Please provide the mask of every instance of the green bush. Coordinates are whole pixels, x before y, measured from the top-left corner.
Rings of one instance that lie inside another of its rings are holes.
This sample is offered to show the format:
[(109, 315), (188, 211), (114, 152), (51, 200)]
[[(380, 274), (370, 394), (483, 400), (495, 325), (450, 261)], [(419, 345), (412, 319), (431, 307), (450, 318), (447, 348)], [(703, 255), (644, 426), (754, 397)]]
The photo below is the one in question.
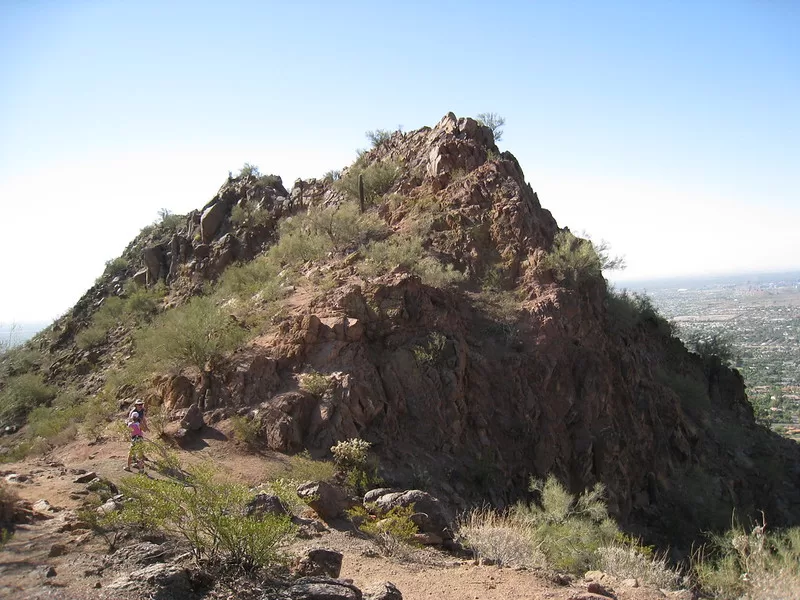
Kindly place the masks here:
[(127, 270), (129, 266), (129, 261), (123, 257), (118, 257), (108, 261), (107, 260), (104, 275), (110, 278), (124, 274)]
[(366, 132), (366, 136), (374, 148), (379, 146), (391, 138), (394, 132), (388, 130), (382, 129), (377, 129), (375, 130), (371, 130)]
[(442, 355), (448, 338), (443, 334), (439, 332), (432, 332), (426, 344), (422, 345), (416, 345), (412, 348), (412, 352), (415, 358), (420, 365), (432, 365), (438, 363)]
[(418, 532), (418, 528), (413, 519), (415, 512), (414, 505), (395, 507), (384, 513), (374, 505), (363, 506), (359, 505), (348, 511), (348, 515), (353, 523), (364, 533), (369, 536), (382, 552), (388, 556), (394, 556), (403, 555), (409, 546), (419, 546), (414, 537)]
[(231, 266), (224, 271), (218, 286), (218, 293), (224, 298), (234, 296), (243, 299), (250, 299), (256, 296), (262, 301), (271, 302), (279, 299), (284, 295), (282, 283), (279, 277), (280, 268), (275, 262), (264, 256), (260, 256), (252, 261)]
[(260, 424), (257, 420), (243, 416), (237, 415), (231, 418), (231, 423), (235, 439), (243, 443), (252, 448), (259, 446), (261, 430)]
[(156, 369), (163, 367), (181, 367), (191, 365), (204, 370), (207, 363), (234, 349), (244, 340), (246, 333), (236, 324), (208, 297), (195, 297), (183, 306), (172, 309), (161, 315), (148, 328), (138, 331), (136, 337), (136, 353)]
[(688, 337), (687, 344), (690, 349), (701, 357), (706, 364), (713, 364), (730, 365), (736, 359), (733, 343), (730, 337), (720, 333), (704, 334), (695, 332)]
[(716, 598), (733, 600), (743, 597), (754, 599), (791, 598), (800, 588), (800, 528), (796, 527), (783, 531), (768, 532), (764, 524), (753, 527), (750, 531), (737, 524), (724, 534), (711, 536), (710, 542), (696, 550), (692, 558), (692, 572), (701, 589)]
[(75, 339), (75, 344), (79, 349), (86, 350), (101, 345), (106, 341), (108, 333), (108, 328), (95, 324), (77, 333)]
[(654, 326), (659, 334), (666, 337), (674, 337), (676, 330), (675, 325), (669, 321), (660, 314), (648, 295), (629, 291), (623, 289), (620, 293), (610, 288), (606, 295), (606, 307), (610, 325), (613, 330), (620, 332), (632, 329), (642, 325)]
[(377, 475), (377, 464), (371, 464), (369, 454), (370, 442), (357, 438), (339, 442), (331, 448), (335, 464), (339, 472), (344, 475), (348, 484), (356, 493), (360, 494), (380, 483), (380, 479)]
[(165, 294), (165, 289), (157, 286), (151, 289), (132, 283), (125, 287), (125, 297), (115, 296), (108, 296), (93, 316), (90, 325), (75, 336), (75, 342), (77, 347), (84, 350), (100, 345), (105, 342), (110, 331), (121, 325), (130, 327), (144, 323), (150, 320), (158, 310), (161, 300)]
[(359, 271), (363, 276), (374, 277), (388, 272), (397, 267), (403, 267), (418, 276), (427, 285), (435, 287), (445, 287), (464, 280), (464, 275), (449, 265), (444, 265), (433, 257), (426, 254), (422, 244), (422, 238), (418, 236), (403, 237), (395, 236), (388, 239), (370, 243), (365, 249), (365, 261), (359, 265)]
[(189, 544), (196, 558), (206, 559), (211, 563), (224, 561), (247, 570), (282, 562), (280, 549), (294, 534), (296, 529), (288, 517), (271, 515), (247, 516), (244, 511), (246, 504), (254, 497), (245, 485), (215, 482), (213, 471), (202, 467), (190, 467), (184, 470), (184, 481), (169, 479), (153, 479), (140, 475), (124, 478), (120, 487), (127, 499), (123, 511), (123, 519), (149, 529), (160, 530), (180, 536)]
[(321, 398), (330, 388), (332, 383), (329, 377), (315, 371), (300, 374), (299, 379), (299, 388), (309, 393), (316, 397)]
[(231, 222), (236, 226), (242, 226), (253, 227), (257, 226), (262, 227), (272, 225), (274, 221), (272, 214), (265, 208), (248, 203), (244, 207), (240, 204), (235, 205), (231, 212)]
[(554, 238), (552, 249), (544, 256), (539, 266), (552, 272), (556, 280), (570, 285), (578, 286), (594, 280), (601, 280), (603, 270), (611, 270), (624, 268), (624, 260), (620, 257), (611, 257), (608, 253), (608, 247), (606, 243), (595, 244), (590, 240), (577, 237), (568, 230), (564, 229), (557, 232)]
[(580, 575), (599, 566), (605, 549), (615, 544), (624, 544), (634, 548), (645, 556), (648, 551), (622, 535), (615, 522), (609, 517), (603, 498), (603, 486), (599, 483), (592, 489), (576, 496), (570, 493), (551, 475), (544, 481), (532, 479), (530, 489), (538, 494), (539, 502), (529, 504), (519, 503), (504, 513), (482, 510), (474, 511), (461, 520), (458, 526), (458, 536), (479, 555), (508, 564), (535, 566), (546, 564), (549, 568)]
[(17, 376), (9, 377), (3, 389), (0, 393), (0, 423), (8, 423), (19, 422), (24, 419), (29, 412), (38, 406), (45, 405), (55, 398), (57, 392), (56, 388), (46, 384), (41, 375), (33, 373), (25, 373)]
[(361, 174), (363, 181), (366, 204), (372, 204), (379, 198), (388, 192), (394, 184), (400, 173), (400, 166), (396, 163), (388, 161), (372, 163), (368, 166), (364, 166), (364, 158), (362, 157), (352, 165), (340, 179), (334, 182), (335, 188), (353, 199), (359, 199), (358, 179)]

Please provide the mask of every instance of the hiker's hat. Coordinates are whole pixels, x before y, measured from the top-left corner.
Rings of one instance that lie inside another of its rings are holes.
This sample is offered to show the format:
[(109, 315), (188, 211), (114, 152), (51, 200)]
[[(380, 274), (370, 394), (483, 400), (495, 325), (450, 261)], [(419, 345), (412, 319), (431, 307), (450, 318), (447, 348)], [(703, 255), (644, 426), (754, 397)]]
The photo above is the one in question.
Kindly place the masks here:
[(134, 405), (144, 405), (144, 401), (141, 399), (136, 399), (134, 403)]

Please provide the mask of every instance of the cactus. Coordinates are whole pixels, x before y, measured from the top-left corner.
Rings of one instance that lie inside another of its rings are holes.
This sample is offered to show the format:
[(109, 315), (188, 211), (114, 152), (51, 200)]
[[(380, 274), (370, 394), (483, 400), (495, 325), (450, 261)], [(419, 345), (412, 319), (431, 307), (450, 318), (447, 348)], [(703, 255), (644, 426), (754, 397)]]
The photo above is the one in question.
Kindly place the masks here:
[(363, 213), (365, 209), (365, 195), (364, 188), (363, 175), (359, 173), (358, 180), (358, 188), (359, 198), (360, 212)]

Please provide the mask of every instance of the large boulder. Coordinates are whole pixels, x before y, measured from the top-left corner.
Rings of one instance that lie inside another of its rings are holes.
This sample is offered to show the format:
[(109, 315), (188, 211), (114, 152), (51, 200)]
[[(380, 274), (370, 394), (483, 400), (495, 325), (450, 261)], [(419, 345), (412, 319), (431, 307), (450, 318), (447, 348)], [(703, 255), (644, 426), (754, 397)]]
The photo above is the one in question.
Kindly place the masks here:
[(203, 243), (208, 244), (212, 241), (227, 213), (228, 208), (227, 203), (220, 201), (210, 206), (203, 211), (200, 221), (201, 237)]
[(295, 575), (302, 577), (317, 576), (325, 576), (334, 578), (338, 578), (341, 570), (343, 554), (333, 550), (322, 548), (316, 548), (307, 551), (305, 555), (299, 559), (294, 570)]
[(297, 491), (297, 495), (307, 503), (323, 520), (327, 520), (335, 518), (343, 514), (345, 510), (355, 505), (355, 503), (342, 488), (325, 482), (319, 482), (309, 481), (298, 486)]
[(262, 517), (266, 515), (283, 516), (289, 516), (289, 512), (283, 504), (278, 496), (262, 492), (254, 497), (245, 507), (245, 512), (247, 516), (255, 516)]
[(200, 429), (205, 425), (202, 412), (196, 403), (192, 403), (188, 409), (181, 422), (182, 427), (189, 431), (196, 431)]
[(373, 586), (364, 592), (364, 596), (365, 600), (403, 600), (402, 592), (392, 583), (387, 581)]
[(426, 492), (419, 490), (396, 491), (392, 490), (372, 490), (365, 495), (364, 503), (372, 502), (380, 512), (385, 513), (395, 508), (413, 506), (414, 512), (412, 519), (422, 533), (433, 534), (440, 537), (444, 540), (451, 540), (453, 536), (450, 526), (452, 519), (445, 507), (438, 499)]

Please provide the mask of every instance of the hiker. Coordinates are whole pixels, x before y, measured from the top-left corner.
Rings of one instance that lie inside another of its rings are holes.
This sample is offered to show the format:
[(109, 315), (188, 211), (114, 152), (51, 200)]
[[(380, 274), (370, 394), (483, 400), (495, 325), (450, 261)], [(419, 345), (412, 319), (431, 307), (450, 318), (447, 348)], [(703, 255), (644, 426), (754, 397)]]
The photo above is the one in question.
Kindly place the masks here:
[(145, 408), (143, 399), (135, 399), (134, 406), (129, 414), (128, 421), (132, 421), (132, 416), (134, 413), (138, 413), (140, 426), (143, 432), (147, 432), (149, 429), (147, 422)]
[(127, 460), (127, 464), (124, 470), (130, 472), (132, 465), (135, 461), (137, 468), (142, 469), (144, 457), (142, 446), (142, 442), (144, 438), (141, 423), (142, 418), (137, 411), (133, 411), (130, 415), (129, 419), (127, 423), (131, 437), (131, 445)]

